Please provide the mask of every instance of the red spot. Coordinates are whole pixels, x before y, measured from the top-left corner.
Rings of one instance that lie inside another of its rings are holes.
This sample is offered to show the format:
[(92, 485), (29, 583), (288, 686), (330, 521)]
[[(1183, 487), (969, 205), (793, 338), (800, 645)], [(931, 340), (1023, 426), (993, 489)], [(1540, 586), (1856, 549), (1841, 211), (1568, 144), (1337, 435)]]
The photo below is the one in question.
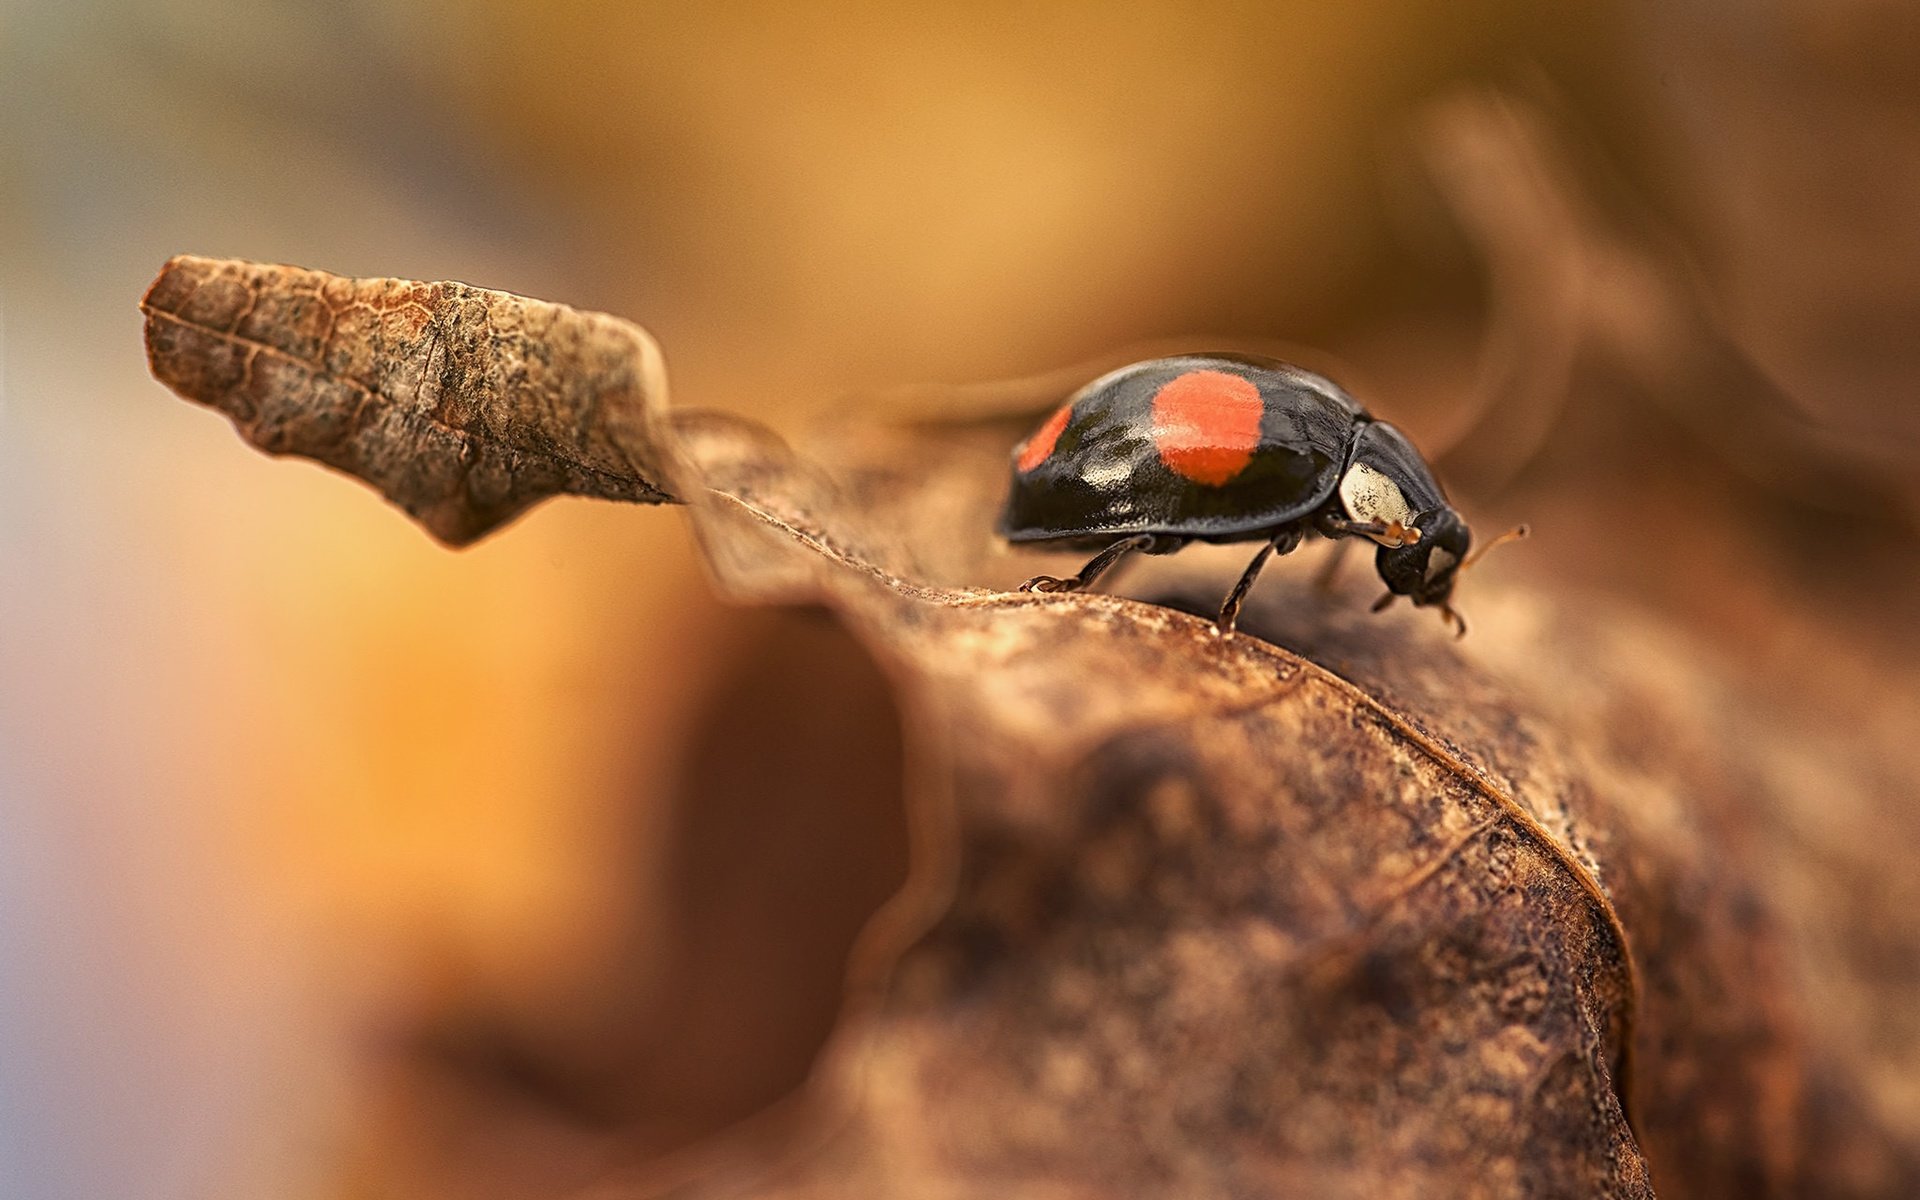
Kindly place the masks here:
[(1050, 456), (1059, 437), (1068, 424), (1072, 414), (1072, 404), (1062, 406), (1050, 416), (1019, 450), (1016, 462), (1018, 470), (1023, 473), (1032, 471)]
[(1170, 470), (1194, 482), (1214, 486), (1224, 485), (1247, 466), (1259, 442), (1263, 403), (1256, 385), (1242, 376), (1215, 370), (1200, 370), (1182, 374), (1162, 386), (1152, 400), (1152, 435), (1161, 460)]

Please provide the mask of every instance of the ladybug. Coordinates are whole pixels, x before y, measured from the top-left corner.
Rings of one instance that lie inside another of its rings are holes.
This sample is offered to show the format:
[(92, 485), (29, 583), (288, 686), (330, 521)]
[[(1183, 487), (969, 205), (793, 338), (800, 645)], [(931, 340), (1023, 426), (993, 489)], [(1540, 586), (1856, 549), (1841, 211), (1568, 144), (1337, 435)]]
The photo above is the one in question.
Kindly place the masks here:
[(1008, 541), (1102, 548), (1075, 576), (1036, 576), (1021, 587), (1025, 591), (1064, 592), (1084, 589), (1128, 553), (1168, 554), (1192, 542), (1264, 542), (1221, 606), (1216, 624), (1223, 636), (1232, 633), (1242, 601), (1271, 555), (1292, 552), (1309, 534), (1376, 542), (1375, 566), (1388, 588), (1374, 612), (1404, 594), (1416, 605), (1434, 607), (1465, 636), (1465, 622), (1449, 603), (1458, 572), (1469, 563), (1470, 532), (1418, 450), (1392, 425), (1375, 419), (1338, 385), (1313, 372), (1273, 359), (1225, 354), (1197, 354), (1140, 361), (1103, 376), (1081, 388), (1012, 453), (1012, 482), (998, 530)]

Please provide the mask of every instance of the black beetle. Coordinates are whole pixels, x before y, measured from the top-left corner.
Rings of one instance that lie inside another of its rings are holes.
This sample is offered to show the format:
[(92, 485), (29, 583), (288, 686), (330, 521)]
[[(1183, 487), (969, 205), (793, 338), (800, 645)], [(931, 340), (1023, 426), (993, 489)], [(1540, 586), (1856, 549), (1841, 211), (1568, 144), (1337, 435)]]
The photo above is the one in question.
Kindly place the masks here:
[(1317, 374), (1276, 360), (1227, 354), (1196, 354), (1142, 361), (1107, 374), (1079, 390), (1014, 451), (1012, 481), (998, 531), (1011, 542), (1102, 546), (1076, 576), (1035, 576), (1022, 590), (1071, 591), (1086, 587), (1128, 552), (1169, 553), (1191, 542), (1265, 541), (1221, 606), (1216, 627), (1231, 634), (1241, 602), (1271, 555), (1289, 553), (1311, 532), (1330, 538), (1365, 537), (1377, 542), (1376, 568), (1389, 589), (1374, 610), (1405, 594), (1418, 606), (1433, 606), (1465, 636), (1466, 624), (1449, 602), (1458, 572), (1469, 563), (1470, 529), (1449, 502), (1423, 457), (1395, 427), (1372, 417), (1339, 386)]

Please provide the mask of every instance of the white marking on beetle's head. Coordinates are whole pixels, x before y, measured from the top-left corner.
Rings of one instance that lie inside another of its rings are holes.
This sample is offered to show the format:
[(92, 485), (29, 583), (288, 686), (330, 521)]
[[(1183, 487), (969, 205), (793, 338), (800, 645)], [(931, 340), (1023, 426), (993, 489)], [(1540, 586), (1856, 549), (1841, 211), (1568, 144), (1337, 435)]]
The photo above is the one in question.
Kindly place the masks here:
[(1400, 489), (1391, 478), (1361, 462), (1355, 462), (1341, 479), (1338, 490), (1342, 504), (1351, 519), (1358, 521), (1377, 521), (1413, 526), (1415, 516)]
[(1430, 553), (1424, 576), (1426, 582), (1431, 583), (1443, 572), (1453, 567), (1459, 560), (1458, 556), (1443, 547), (1436, 546)]

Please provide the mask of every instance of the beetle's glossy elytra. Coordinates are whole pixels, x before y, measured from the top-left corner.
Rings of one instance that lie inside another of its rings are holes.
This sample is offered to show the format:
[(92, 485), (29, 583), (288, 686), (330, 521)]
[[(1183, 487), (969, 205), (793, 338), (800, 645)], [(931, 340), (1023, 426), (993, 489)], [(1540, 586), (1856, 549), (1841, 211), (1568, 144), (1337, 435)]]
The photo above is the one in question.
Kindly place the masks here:
[(1160, 386), (1151, 399), (1150, 435), (1162, 464), (1177, 475), (1195, 483), (1216, 487), (1227, 485), (1249, 465), (1261, 442), (1261, 424), (1265, 406), (1257, 386), (1243, 375), (1212, 369), (1184, 371)]
[(1152, 360), (1118, 370), (1090, 383), (1056, 411), (1016, 454), (1014, 479), (1000, 531), (1012, 541), (1023, 542), (1147, 532), (1204, 540), (1238, 540), (1311, 511), (1331, 493), (1347, 457), (1360, 407), (1327, 380), (1284, 364), (1208, 355)]
[(1011, 485), (999, 529), (1016, 543), (1100, 544), (1104, 549), (1072, 578), (1035, 577), (1028, 590), (1074, 590), (1088, 585), (1114, 561), (1134, 550), (1165, 554), (1190, 542), (1261, 540), (1266, 543), (1220, 612), (1220, 629), (1230, 632), (1241, 599), (1270, 554), (1290, 552), (1305, 536), (1366, 537), (1379, 544), (1375, 564), (1390, 592), (1439, 609), (1465, 629), (1448, 603), (1456, 573), (1468, 560), (1470, 534), (1420, 454), (1396, 428), (1374, 419), (1339, 386), (1318, 374), (1278, 361), (1220, 353), (1148, 359), (1089, 382), (1014, 450)]

